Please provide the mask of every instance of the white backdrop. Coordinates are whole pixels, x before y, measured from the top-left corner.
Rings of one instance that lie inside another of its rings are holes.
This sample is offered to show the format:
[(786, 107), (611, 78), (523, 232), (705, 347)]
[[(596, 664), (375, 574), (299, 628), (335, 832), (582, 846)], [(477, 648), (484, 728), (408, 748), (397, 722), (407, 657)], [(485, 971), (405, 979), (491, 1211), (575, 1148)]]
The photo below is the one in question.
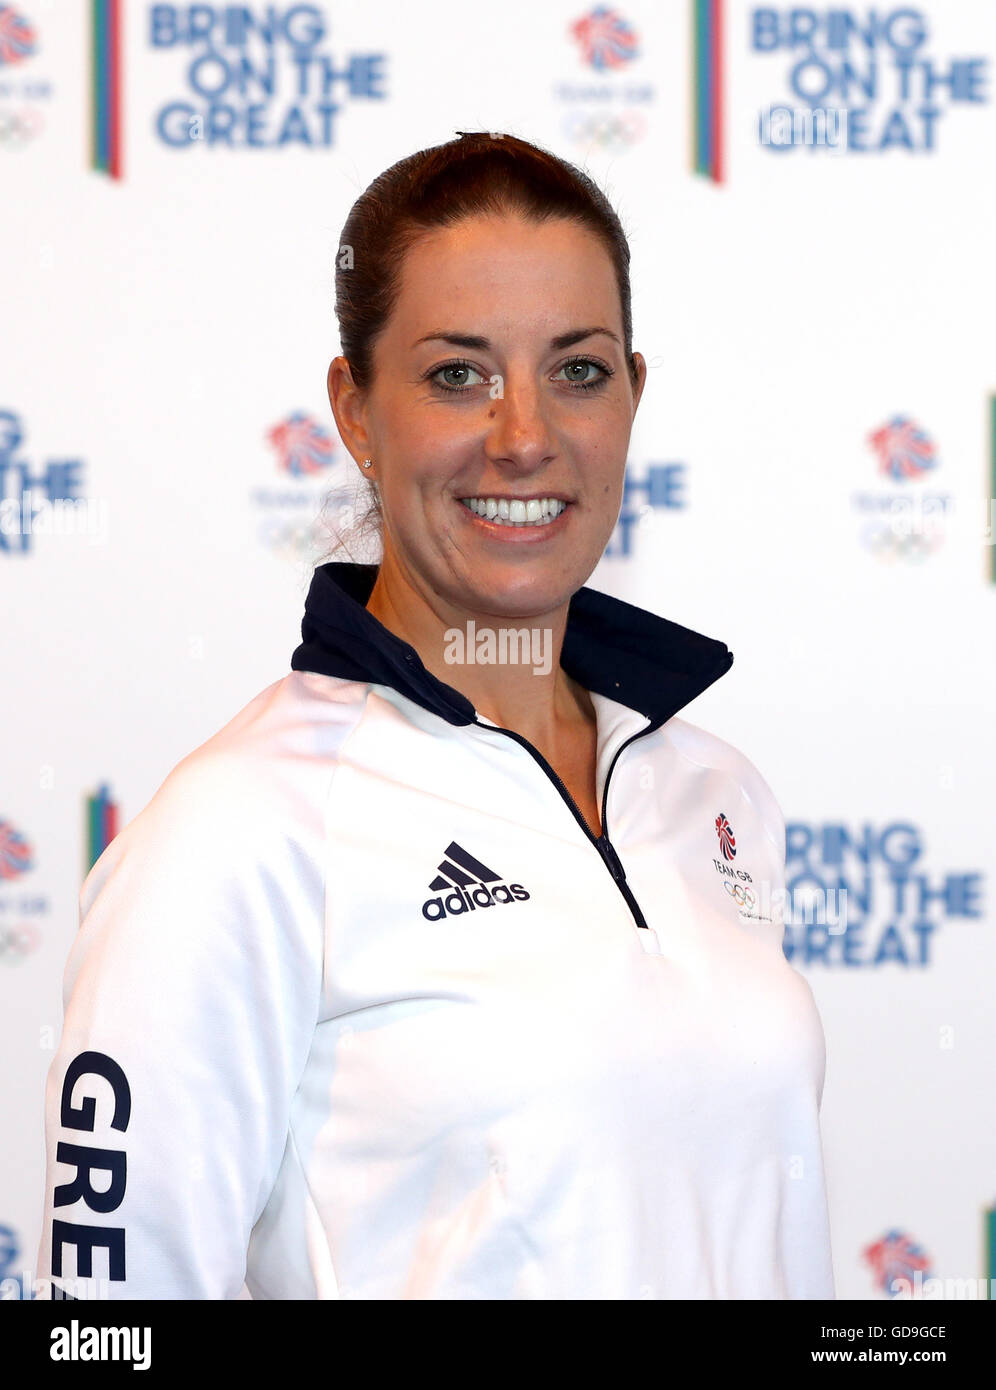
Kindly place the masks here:
[[(734, 668), (682, 714), (743, 749), (770, 782), (789, 822), (789, 880), (853, 890), (847, 936), (790, 924), (786, 950), (814, 987), (829, 1046), (823, 1121), (838, 1296), (883, 1299), (888, 1274), (916, 1268), (937, 1281), (986, 1277), (985, 1213), (996, 1205), (993, 888), (987, 852), (996, 757), (996, 606), (992, 538), (996, 191), (995, 10), (982, 0), (867, 7), (800, 10), (795, 48), (785, 47), (790, 6), (721, 5), (723, 179), (694, 171), (694, 3), (635, 0), (601, 16), (564, 0), (461, 11), (440, 2), (248, 6), (297, 32), (322, 27), (313, 49), (354, 81), (333, 80), (334, 113), (324, 113), (313, 59), (304, 96), (288, 39), (246, 50), (274, 61), (273, 95), (237, 91), (238, 45), (224, 43), (224, 6), (196, 7), (219, 21), (210, 43), (179, 43), (190, 7), (121, 3), (121, 177), (92, 168), (91, 2), (26, 0), (0, 9), (0, 164), (5, 262), (0, 373), (0, 499), (19, 498), (26, 484), (79, 493), (76, 534), (0, 530), (5, 659), (0, 836), (0, 995), (3, 1031), (0, 1277), (32, 1271), (43, 1213), (43, 1085), (62, 1022), (61, 980), (87, 861), (86, 802), (106, 783), (121, 826), (142, 810), (173, 765), (288, 669), (312, 566), (328, 542), (312, 525), (324, 496), (351, 475), (325, 397), (325, 372), (338, 347), (332, 301), (333, 259), (349, 205), (377, 173), (407, 153), (480, 127), (530, 138), (588, 169), (618, 208), (633, 251), (634, 345), (652, 365), (630, 444), (631, 514), (590, 583), (728, 643)], [(758, 112), (822, 91), (850, 115), (849, 148), (771, 147), (758, 142)], [(295, 477), (269, 433), (300, 414), (316, 471)], [(212, 103), (230, 108), (232, 143), (177, 139)], [(891, 425), (892, 458), (908, 440), (913, 476), (890, 477), (869, 436)], [(927, 524), (903, 537), (893, 503), (916, 506), (935, 498)], [(638, 483), (666, 465), (668, 482), (650, 506)], [(839, 91), (846, 63), (867, 90)]]

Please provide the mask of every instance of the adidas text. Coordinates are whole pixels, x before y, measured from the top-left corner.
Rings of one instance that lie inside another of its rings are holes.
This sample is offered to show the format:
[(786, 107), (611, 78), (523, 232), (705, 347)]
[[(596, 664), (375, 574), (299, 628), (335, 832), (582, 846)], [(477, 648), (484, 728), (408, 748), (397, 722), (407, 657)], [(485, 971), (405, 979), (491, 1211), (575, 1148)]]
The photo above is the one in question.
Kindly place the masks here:
[(499, 884), (492, 888), (479, 885), (468, 891), (458, 888), (446, 895), (429, 898), (422, 906), (422, 916), (431, 921), (439, 920), (446, 916), (457, 915), (474, 910), (478, 907), (486, 908), (501, 903), (508, 903), (529, 898), (531, 894), (520, 884), (514, 883), (509, 885)]

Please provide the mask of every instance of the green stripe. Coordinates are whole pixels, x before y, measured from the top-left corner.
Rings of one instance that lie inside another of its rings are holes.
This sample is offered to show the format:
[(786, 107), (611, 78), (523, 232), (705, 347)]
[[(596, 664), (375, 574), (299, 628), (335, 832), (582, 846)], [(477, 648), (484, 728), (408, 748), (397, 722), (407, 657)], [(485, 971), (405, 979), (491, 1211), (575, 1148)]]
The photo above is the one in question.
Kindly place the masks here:
[(96, 111), (99, 88), (98, 70), (99, 66), (99, 48), (97, 40), (98, 10), (98, 0), (91, 0), (90, 11), (91, 62), (90, 115), (90, 150), (91, 168), (96, 169), (98, 156), (97, 145), (97, 120)]
[(105, 129), (106, 72), (105, 64), (106, 42), (105, 23), (106, 15), (103, 0), (93, 0), (94, 71), (93, 114), (93, 160), (95, 169), (107, 171), (106, 149), (104, 137)]
[(707, 131), (708, 45), (707, 0), (695, 0), (695, 93), (696, 111), (695, 122), (696, 144), (696, 172), (708, 174), (707, 149), (708, 144)]
[(96, 861), (96, 849), (99, 815), (96, 797), (88, 797), (87, 802), (87, 846), (86, 859), (84, 867), (84, 877)]
[[(989, 495), (986, 501), (987, 513), (984, 524), (988, 527), (996, 520), (993, 515), (996, 510), (996, 393), (990, 397), (990, 466)], [(989, 581), (996, 584), (996, 535), (989, 536)], [(992, 1268), (992, 1258), (990, 1259), (991, 1271), (996, 1278), (996, 1269)]]

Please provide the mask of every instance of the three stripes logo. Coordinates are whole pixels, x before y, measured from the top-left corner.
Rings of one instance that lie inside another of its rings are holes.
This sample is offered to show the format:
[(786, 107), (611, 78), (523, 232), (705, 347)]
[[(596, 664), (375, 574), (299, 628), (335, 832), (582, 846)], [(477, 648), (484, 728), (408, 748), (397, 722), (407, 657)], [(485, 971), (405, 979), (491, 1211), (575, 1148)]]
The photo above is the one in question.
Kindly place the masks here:
[(422, 905), (422, 915), (426, 920), (434, 921), (502, 903), (509, 903), (530, 898), (530, 893), (519, 883), (505, 884), (500, 876), (454, 841), (446, 847), (443, 860), (437, 865), (438, 875), (427, 885), (437, 896), (430, 897)]

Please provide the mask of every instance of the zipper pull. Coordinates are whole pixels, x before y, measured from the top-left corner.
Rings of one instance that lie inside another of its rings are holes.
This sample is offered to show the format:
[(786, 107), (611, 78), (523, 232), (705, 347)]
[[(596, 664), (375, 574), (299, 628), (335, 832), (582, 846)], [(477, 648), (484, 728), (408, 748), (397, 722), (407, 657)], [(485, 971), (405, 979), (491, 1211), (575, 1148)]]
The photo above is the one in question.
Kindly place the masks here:
[(614, 878), (618, 881), (625, 880), (626, 876), (621, 862), (616, 852), (607, 837), (603, 834), (598, 841), (599, 847), (609, 867)]

